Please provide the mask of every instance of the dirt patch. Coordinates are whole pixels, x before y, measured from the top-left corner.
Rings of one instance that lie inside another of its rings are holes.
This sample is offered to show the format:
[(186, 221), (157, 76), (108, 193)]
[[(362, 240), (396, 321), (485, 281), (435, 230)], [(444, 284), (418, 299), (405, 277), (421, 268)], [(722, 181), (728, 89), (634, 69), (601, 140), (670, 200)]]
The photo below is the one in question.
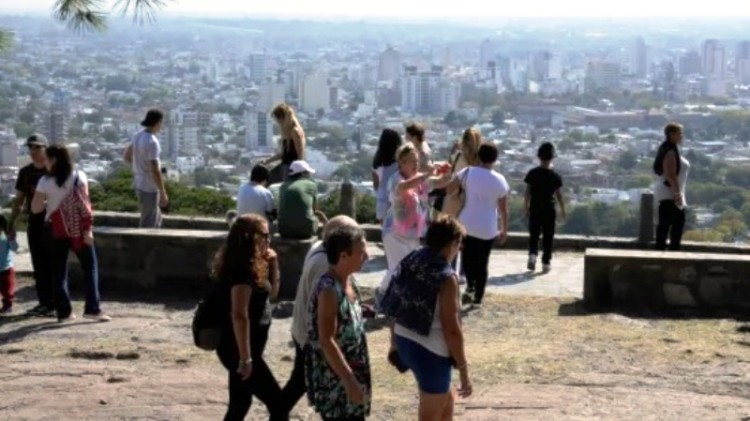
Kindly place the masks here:
[[(750, 418), (750, 357), (744, 325), (732, 320), (641, 320), (618, 315), (589, 315), (572, 299), (562, 299), (490, 295), (481, 311), (469, 311), (464, 319), (475, 397), (457, 402), (456, 413), (458, 420), (706, 420)], [(189, 302), (182, 306), (107, 302), (104, 307), (115, 319), (110, 323), (74, 323), (62, 326), (42, 319), (24, 319), (0, 325), (0, 351), (3, 355), (0, 373), (3, 392), (0, 420), (57, 420), (62, 412), (67, 419), (88, 420), (195, 420), (220, 419), (226, 406), (226, 373), (213, 354), (193, 347), (189, 329), (191, 313)], [(386, 361), (388, 332), (375, 322), (369, 335), (375, 393), (372, 420), (413, 420), (417, 394), (412, 375), (399, 375)], [(282, 387), (292, 369), (294, 349), (290, 346), (290, 319), (274, 320), (266, 356)], [(295, 409), (294, 420), (318, 420), (304, 400)], [(267, 419), (262, 404), (254, 404), (249, 420)], [(83, 305), (74, 304), (78, 313)]]

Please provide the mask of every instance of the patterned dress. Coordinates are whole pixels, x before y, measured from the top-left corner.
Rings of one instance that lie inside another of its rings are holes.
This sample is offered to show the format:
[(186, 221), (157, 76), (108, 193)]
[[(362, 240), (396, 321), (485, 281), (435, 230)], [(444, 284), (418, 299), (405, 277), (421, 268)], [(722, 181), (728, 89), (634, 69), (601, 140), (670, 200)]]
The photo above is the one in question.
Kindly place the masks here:
[[(358, 299), (354, 303), (350, 302), (341, 284), (334, 279), (330, 274), (326, 273), (318, 282), (310, 299), (308, 328), (309, 344), (306, 359), (306, 371), (308, 401), (323, 418), (343, 418), (353, 416), (369, 416), (372, 390), (369, 356), (365, 332), (365, 325), (359, 300), (359, 291), (356, 284), (352, 284)], [(335, 373), (326, 360), (321, 347), (317, 324), (318, 310), (318, 296), (324, 289), (334, 289), (338, 298), (338, 308), (336, 342), (359, 383), (365, 387), (365, 404), (356, 405), (349, 402), (343, 382)]]

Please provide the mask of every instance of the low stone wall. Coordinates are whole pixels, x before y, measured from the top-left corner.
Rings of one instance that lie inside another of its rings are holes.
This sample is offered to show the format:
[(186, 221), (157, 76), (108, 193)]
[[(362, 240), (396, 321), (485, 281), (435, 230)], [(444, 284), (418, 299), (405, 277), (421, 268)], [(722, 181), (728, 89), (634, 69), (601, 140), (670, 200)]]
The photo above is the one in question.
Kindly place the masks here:
[[(135, 293), (174, 292), (198, 294), (211, 283), (210, 270), (215, 255), (226, 239), (226, 231), (121, 228), (115, 227), (96, 227), (95, 232), (100, 281), (103, 291), (131, 292)], [(281, 278), (280, 297), (284, 300), (293, 300), (305, 257), (315, 240), (289, 240), (275, 236), (271, 242), (281, 259), (280, 274)], [(70, 263), (73, 286), (80, 287), (81, 277), (80, 267), (75, 257), (71, 255)]]
[(742, 313), (750, 313), (750, 256), (707, 253), (665, 252), (605, 249), (588, 249), (585, 254), (584, 271), (584, 301), (587, 307), (596, 310), (605, 310), (613, 308), (622, 308), (639, 312), (658, 312), (679, 309), (690, 309), (710, 311), (719, 309)]
[[(162, 224), (164, 229), (197, 230), (205, 230), (210, 231), (214, 230), (223, 231), (227, 230), (228, 225), (225, 219), (219, 218), (197, 217), (177, 215), (164, 215)], [(136, 228), (139, 226), (140, 215), (136, 213), (132, 213), (101, 211), (95, 211), (94, 218), (94, 226), (101, 227)]]

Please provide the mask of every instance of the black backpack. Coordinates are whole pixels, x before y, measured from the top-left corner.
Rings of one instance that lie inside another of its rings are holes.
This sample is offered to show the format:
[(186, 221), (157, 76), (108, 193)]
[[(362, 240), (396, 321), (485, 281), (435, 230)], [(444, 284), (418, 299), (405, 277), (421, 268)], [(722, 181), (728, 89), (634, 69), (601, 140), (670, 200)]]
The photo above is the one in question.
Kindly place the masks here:
[(217, 349), (228, 320), (227, 298), (225, 292), (226, 289), (222, 283), (215, 283), (212, 287), (210, 292), (198, 304), (194, 313), (192, 324), (192, 332), (195, 346), (203, 350), (212, 351)]

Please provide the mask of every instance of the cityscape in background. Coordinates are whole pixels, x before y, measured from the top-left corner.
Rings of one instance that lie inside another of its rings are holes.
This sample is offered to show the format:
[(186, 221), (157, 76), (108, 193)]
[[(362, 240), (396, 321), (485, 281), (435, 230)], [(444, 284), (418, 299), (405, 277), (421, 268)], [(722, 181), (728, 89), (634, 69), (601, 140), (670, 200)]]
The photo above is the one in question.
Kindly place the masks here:
[[(665, 123), (674, 121), (685, 125), (687, 158), (693, 162), (687, 192), (693, 239), (744, 241), (750, 221), (750, 78), (750, 36), (746, 36), (746, 22), (706, 23), (691, 21), (607, 22), (591, 19), (553, 24), (548, 20), (513, 20), (496, 25), (389, 23), (381, 21), (309, 21), (166, 19), (144, 26), (116, 21), (107, 32), (83, 35), (71, 32), (49, 18), (0, 16), (0, 25), (15, 32), (14, 47), (0, 56), (0, 187), (6, 202), (15, 192), (15, 174), (27, 161), (23, 141), (35, 130), (44, 133), (52, 142), (67, 143), (76, 153), (78, 165), (95, 180), (102, 181), (123, 167), (122, 155), (147, 109), (156, 106), (168, 112), (166, 126), (159, 136), (169, 179), (234, 195), (254, 164), (277, 151), (278, 131), (270, 117), (271, 107), (284, 101), (295, 108), (308, 139), (307, 159), (333, 190), (338, 182), (350, 179), (362, 192), (371, 194), (371, 161), (382, 128), (401, 130), (408, 121), (421, 121), (427, 128), (427, 140), (437, 161), (448, 161), (452, 147), (466, 127), (476, 127), (502, 150), (498, 168), (510, 181), (518, 201), (523, 195), (523, 175), (536, 164), (536, 150), (543, 141), (554, 142), (559, 153), (554, 165), (565, 180), (565, 195), (574, 207), (567, 223), (583, 234), (630, 235), (638, 230), (632, 211), (653, 182), (651, 166)], [(620, 224), (597, 231), (598, 221), (610, 220), (621, 216)]]

